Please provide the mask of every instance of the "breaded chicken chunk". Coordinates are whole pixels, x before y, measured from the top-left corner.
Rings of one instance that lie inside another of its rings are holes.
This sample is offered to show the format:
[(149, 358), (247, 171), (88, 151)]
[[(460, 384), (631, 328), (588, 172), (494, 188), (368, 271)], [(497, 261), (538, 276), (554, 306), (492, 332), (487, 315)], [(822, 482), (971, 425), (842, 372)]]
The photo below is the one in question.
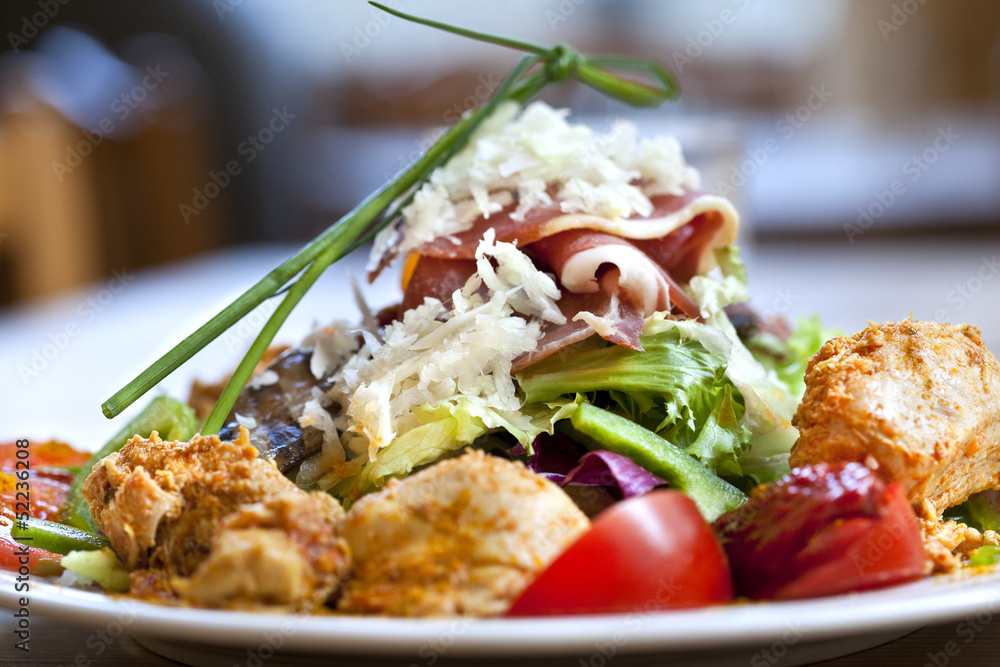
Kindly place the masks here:
[(995, 357), (986, 350), (976, 327), (906, 320), (867, 328), (854, 336), (831, 339), (808, 364), (805, 378), (806, 392), (793, 421), (801, 435), (791, 451), (790, 463), (794, 467), (820, 462), (854, 461), (876, 463), (879, 475), (889, 482), (902, 482), (910, 501), (917, 506), (927, 500), (938, 514), (981, 490), (1000, 486), (1000, 368)]
[(495, 616), (505, 613), (531, 580), (589, 527), (589, 521), (561, 489), (517, 463), (472, 450), (462, 456), (436, 464), (405, 479), (390, 482), (383, 491), (361, 498), (348, 512), (343, 531), (353, 553), (354, 571), (339, 602), (340, 611), (408, 616)]
[(197, 436), (190, 442), (163, 442), (155, 432), (147, 439), (136, 437), (94, 466), (82, 492), (91, 505), (91, 515), (132, 571), (133, 593), (174, 597), (199, 606), (241, 608), (276, 606), (304, 612), (322, 605), (338, 587), (349, 566), (349, 551), (338, 533), (345, 512), (336, 500), (324, 493), (305, 493), (279, 472), (273, 463), (261, 459), (243, 429), (235, 442), (222, 441), (216, 436)]
[(928, 571), (936, 573), (954, 573), (968, 564), (968, 556), (981, 547), (988, 545), (1000, 545), (1000, 536), (993, 530), (980, 531), (954, 520), (943, 521), (935, 508), (925, 501), (916, 511), (924, 543)]

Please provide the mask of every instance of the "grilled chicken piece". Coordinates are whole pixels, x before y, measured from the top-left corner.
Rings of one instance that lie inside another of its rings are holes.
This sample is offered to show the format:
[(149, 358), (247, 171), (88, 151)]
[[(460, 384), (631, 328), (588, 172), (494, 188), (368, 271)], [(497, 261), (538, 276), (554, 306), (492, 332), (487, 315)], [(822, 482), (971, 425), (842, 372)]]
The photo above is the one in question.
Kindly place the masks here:
[(288, 606), (302, 605), (306, 609), (320, 607), (330, 595), (332, 583), (337, 583), (346, 570), (346, 542), (331, 541), (331, 516), (342, 516), (343, 510), (325, 494), (292, 491), (260, 503), (241, 506), (240, 510), (223, 521), (208, 556), (195, 570), (190, 578), (173, 578), (172, 585), (182, 598), (200, 606), (249, 608), (261, 604)]
[(927, 500), (938, 514), (981, 490), (1000, 486), (1000, 367), (993, 355), (985, 349), (975, 326), (906, 321), (870, 327), (850, 338), (835, 338), (827, 342), (806, 368), (806, 393), (792, 422), (801, 432), (789, 458), (792, 467), (827, 461), (877, 462), (879, 475), (889, 482), (902, 482), (911, 503), (918, 505)]
[(350, 564), (346, 544), (337, 534), (345, 512), (328, 494), (302, 492), (271, 463), (258, 458), (258, 454), (243, 429), (234, 442), (221, 441), (218, 436), (196, 437), (189, 443), (162, 441), (155, 433), (148, 439), (137, 437), (95, 465), (82, 490), (96, 522), (132, 571), (133, 592), (159, 593), (200, 606), (238, 608), (276, 606), (295, 611), (309, 611), (323, 604), (338, 587)]
[(353, 555), (354, 570), (339, 604), (340, 611), (408, 616), (496, 616), (504, 613), (539, 572), (587, 529), (590, 522), (561, 489), (517, 463), (472, 450), (458, 458), (443, 461), (407, 478), (390, 482), (382, 491), (362, 498), (349, 510), (343, 529)]
[(988, 545), (1000, 545), (1000, 536), (993, 530), (980, 531), (954, 520), (943, 521), (935, 508), (925, 501), (917, 510), (919, 523), (923, 539), (927, 564), (927, 571), (935, 573), (953, 573), (960, 570), (968, 564), (968, 556), (980, 547)]

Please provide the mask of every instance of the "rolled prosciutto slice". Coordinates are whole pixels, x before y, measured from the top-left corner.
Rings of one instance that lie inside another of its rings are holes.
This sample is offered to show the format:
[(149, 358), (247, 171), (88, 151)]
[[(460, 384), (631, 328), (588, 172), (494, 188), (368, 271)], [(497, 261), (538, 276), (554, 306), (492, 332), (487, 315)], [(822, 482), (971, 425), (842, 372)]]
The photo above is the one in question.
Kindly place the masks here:
[(488, 217), (480, 216), (468, 231), (432, 240), (411, 255), (404, 270), (404, 296), (399, 313), (419, 305), (429, 296), (449, 304), (452, 295), (476, 271), (475, 250), (486, 231), (493, 228), (498, 241), (514, 242), (532, 258), (538, 267), (553, 273), (562, 294), (558, 304), (566, 320), (563, 324), (546, 323), (537, 350), (514, 361), (515, 372), (595, 333), (612, 343), (641, 351), (640, 337), (645, 318), (657, 311), (666, 311), (685, 318), (699, 318), (699, 309), (684, 292), (681, 285), (716, 266), (713, 250), (734, 242), (739, 218), (727, 200), (716, 196), (689, 192), (682, 196), (661, 195), (650, 198), (655, 210), (649, 217), (614, 221), (599, 216), (563, 213), (557, 204), (531, 210), (520, 220), (513, 219), (513, 205)]
[[(633, 240), (649, 250), (657, 259), (684, 267), (684, 282), (692, 275), (706, 273), (716, 266), (713, 250), (735, 242), (739, 221), (738, 214), (728, 200), (720, 196), (690, 191), (682, 195), (657, 195), (649, 198), (654, 208), (651, 216), (614, 220), (599, 216), (577, 213), (563, 213), (558, 203), (529, 210), (522, 221), (512, 218), (515, 208), (510, 206), (488, 217), (480, 216), (468, 230), (452, 235), (439, 237), (418, 249), (420, 255), (444, 259), (473, 259), (479, 241), (487, 229), (494, 228), (497, 241), (516, 242), (522, 248), (560, 232), (585, 229)], [(385, 252), (389, 256), (393, 251), (391, 245)]]

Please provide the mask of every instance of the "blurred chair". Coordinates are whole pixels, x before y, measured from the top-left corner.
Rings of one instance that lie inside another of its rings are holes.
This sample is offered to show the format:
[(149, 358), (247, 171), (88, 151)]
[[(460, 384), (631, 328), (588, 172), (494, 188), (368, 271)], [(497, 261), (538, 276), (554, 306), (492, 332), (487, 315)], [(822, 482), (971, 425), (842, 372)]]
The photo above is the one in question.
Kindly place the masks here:
[(5, 302), (49, 295), (97, 278), (101, 274), (102, 258), (99, 245), (97, 193), (94, 162), (85, 162), (68, 178), (59, 181), (54, 174), (52, 165), (65, 159), (65, 147), (79, 140), (79, 131), (56, 110), (20, 86), (0, 114), (0, 234), (0, 254), (4, 271), (2, 296)]
[(4, 274), (0, 299), (8, 302), (50, 295), (98, 278), (113, 270), (132, 269), (177, 259), (218, 246), (219, 218), (225, 214), (225, 197), (186, 217), (182, 206), (190, 206), (197, 190), (204, 190), (213, 166), (198, 87), (197, 70), (165, 35), (144, 35), (134, 39), (130, 50), (144, 52), (141, 62), (156, 63), (143, 69), (123, 61), (90, 36), (71, 29), (57, 28), (50, 32), (37, 51), (6, 58), (0, 70), (0, 234), (0, 265)]

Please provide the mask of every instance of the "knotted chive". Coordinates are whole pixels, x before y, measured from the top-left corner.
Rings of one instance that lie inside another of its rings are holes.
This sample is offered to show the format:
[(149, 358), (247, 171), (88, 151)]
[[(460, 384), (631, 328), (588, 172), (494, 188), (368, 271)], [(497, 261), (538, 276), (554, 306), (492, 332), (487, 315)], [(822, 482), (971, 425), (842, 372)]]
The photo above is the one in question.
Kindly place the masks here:
[[(373, 237), (378, 231), (393, 221), (401, 207), (397, 205), (388, 216), (387, 211), (421, 186), (435, 169), (464, 147), (477, 127), (501, 102), (509, 100), (523, 105), (549, 83), (560, 83), (572, 78), (609, 96), (634, 106), (655, 106), (678, 95), (680, 90), (670, 72), (655, 62), (621, 56), (582, 56), (565, 44), (547, 47), (457, 27), (404, 13), (376, 2), (369, 2), (375, 7), (404, 19), (482, 41), (527, 52), (488, 101), (467, 115), (442, 136), (424, 155), (392, 181), (371, 195), (292, 257), (271, 272), (137, 376), (101, 406), (106, 417), (113, 418), (216, 338), (267, 299), (284, 294), (282, 302), (271, 316), (230, 379), (201, 430), (203, 434), (217, 433), (257, 364), (286, 318), (326, 268)], [(651, 75), (660, 85), (651, 85), (617, 75), (610, 68), (633, 70)], [(535, 72), (527, 73), (534, 65), (541, 65)]]

